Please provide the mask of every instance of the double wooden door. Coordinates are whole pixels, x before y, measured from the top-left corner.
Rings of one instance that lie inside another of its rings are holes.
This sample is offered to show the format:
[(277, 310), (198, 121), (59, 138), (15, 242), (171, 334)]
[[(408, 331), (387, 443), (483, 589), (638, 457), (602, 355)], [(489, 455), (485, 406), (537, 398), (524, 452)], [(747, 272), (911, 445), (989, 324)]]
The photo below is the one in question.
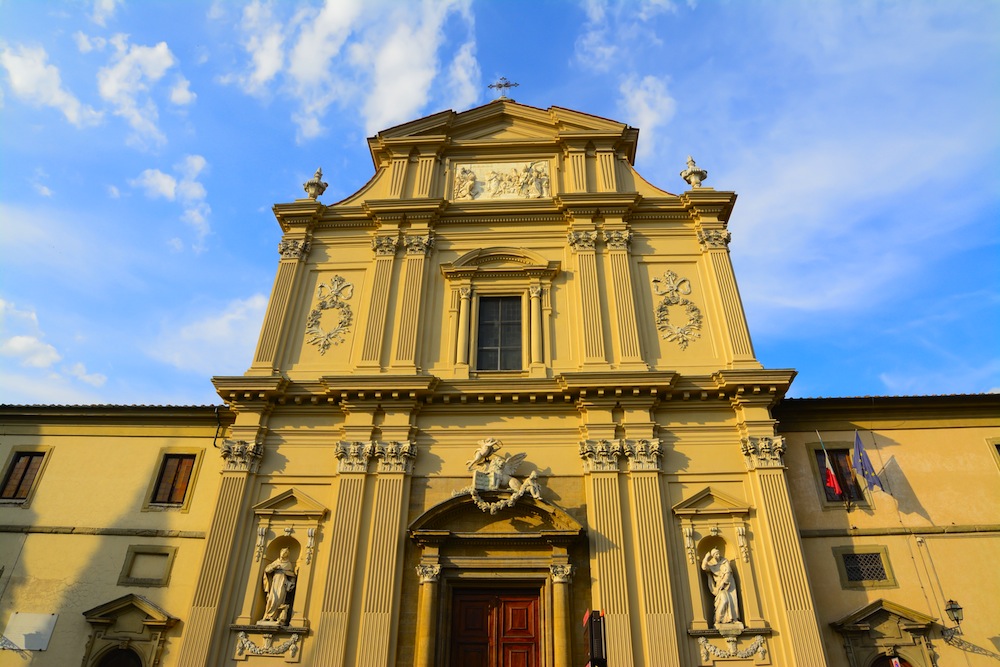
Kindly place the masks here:
[(505, 590), (457, 589), (453, 591), (450, 645), (450, 667), (538, 667), (540, 662), (539, 592), (535, 590)]

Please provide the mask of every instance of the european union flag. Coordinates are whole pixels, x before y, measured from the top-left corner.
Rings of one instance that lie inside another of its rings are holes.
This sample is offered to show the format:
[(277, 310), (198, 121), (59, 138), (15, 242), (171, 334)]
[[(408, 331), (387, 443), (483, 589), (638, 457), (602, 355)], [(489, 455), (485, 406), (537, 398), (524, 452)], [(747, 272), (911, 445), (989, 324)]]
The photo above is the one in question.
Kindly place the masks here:
[(868, 490), (872, 490), (877, 485), (881, 490), (888, 493), (875, 471), (873, 466), (862, 444), (859, 434), (855, 430), (854, 459), (855, 470), (859, 472), (867, 483)]

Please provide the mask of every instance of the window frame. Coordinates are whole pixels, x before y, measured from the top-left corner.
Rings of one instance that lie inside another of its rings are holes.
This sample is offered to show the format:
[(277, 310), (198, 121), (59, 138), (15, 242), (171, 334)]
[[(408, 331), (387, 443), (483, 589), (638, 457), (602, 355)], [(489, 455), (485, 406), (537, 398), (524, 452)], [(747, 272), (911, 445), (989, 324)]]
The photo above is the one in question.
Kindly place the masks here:
[[(164, 587), (168, 585), (173, 564), (177, 550), (176, 546), (154, 545), (134, 545), (129, 545), (117, 585), (122, 586), (145, 587)], [(142, 578), (130, 576), (136, 557), (142, 555), (163, 555), (167, 557), (163, 577), (157, 578)]]
[(0, 498), (0, 507), (16, 507), (25, 508), (29, 507), (39, 486), (50, 458), (51, 446), (25, 445), (23, 446), (16, 446), (12, 448), (2, 469), (4, 474), (0, 480), (0, 492), (7, 483), (15, 465), (21, 455), (41, 455), (42, 459), (38, 469), (31, 483), (25, 498)]
[[(823, 452), (823, 446), (818, 442), (808, 443), (811, 459), (811, 465), (816, 484), (817, 492), (821, 507), (825, 510), (844, 510), (847, 505), (866, 508), (873, 507), (871, 496), (861, 478), (856, 472), (856, 468), (852, 460), (853, 454), (853, 443), (849, 444), (842, 441), (826, 442), (826, 451), (829, 453), (845, 451), (853, 472), (853, 484), (858, 491), (859, 497), (850, 499), (844, 498), (833, 500), (827, 498), (825, 482), (825, 469), (820, 463), (818, 454)], [(838, 475), (838, 479), (843, 489), (846, 480)], [(834, 465), (835, 475), (838, 467)]]
[[(527, 289), (513, 289), (508, 285), (498, 285), (484, 286), (476, 290), (473, 296), (470, 338), (470, 358), (471, 370), (476, 373), (522, 375), (527, 371), (530, 364), (529, 349), (530, 341), (525, 323), (530, 319), (528, 293)], [(516, 369), (490, 368), (479, 368), (480, 338), (480, 317), (481, 307), (480, 302), (483, 297), (490, 298), (517, 298), (520, 302), (520, 367)]]
[[(156, 463), (145, 497), (142, 511), (179, 511), (185, 513), (189, 511), (202, 461), (204, 452), (203, 448), (187, 448), (170, 447), (161, 448), (157, 456)], [(167, 459), (172, 456), (194, 456), (194, 461), (185, 492), (184, 500), (180, 503), (172, 503), (158, 502), (154, 500)]]
[[(899, 586), (891, 566), (887, 547), (883, 545), (851, 545), (847, 546), (834, 546), (832, 549), (842, 588), (848, 590), (862, 590), (875, 589), (898, 588)], [(886, 580), (867, 580), (853, 581), (849, 579), (844, 559), (844, 555), (861, 555), (863, 554), (878, 554), (881, 560), (882, 566), (886, 576)]]

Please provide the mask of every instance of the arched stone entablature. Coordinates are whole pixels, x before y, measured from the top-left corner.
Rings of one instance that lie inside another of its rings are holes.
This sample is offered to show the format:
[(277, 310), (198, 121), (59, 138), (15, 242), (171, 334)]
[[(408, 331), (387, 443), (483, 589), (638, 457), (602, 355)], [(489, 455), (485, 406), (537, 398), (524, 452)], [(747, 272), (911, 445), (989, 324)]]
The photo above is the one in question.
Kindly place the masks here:
[[(427, 510), (410, 524), (409, 535), (419, 548), (416, 574), (420, 580), (415, 661), (416, 667), (429, 667), (437, 663), (434, 656), (446, 653), (452, 600), (457, 591), (475, 588), (495, 588), (499, 591), (518, 587), (538, 591), (542, 664), (557, 667), (568, 667), (571, 654), (570, 589), (574, 567), (572, 549), (584, 535), (584, 527), (564, 510), (544, 501), (524, 496), (512, 506), (493, 513), (483, 511), (470, 494), (465, 493), (449, 499)], [(481, 498), (488, 502), (509, 499), (511, 492), (482, 492)], [(586, 566), (585, 557), (580, 564)]]

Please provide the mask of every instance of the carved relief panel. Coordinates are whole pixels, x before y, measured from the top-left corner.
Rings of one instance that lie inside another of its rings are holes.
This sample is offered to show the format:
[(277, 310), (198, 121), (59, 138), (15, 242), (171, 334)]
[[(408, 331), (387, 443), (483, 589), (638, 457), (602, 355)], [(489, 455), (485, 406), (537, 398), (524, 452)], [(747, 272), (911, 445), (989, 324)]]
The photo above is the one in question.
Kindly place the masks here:
[(533, 160), (535, 161), (458, 163), (453, 165), (453, 201), (517, 200), (522, 199), (547, 199), (552, 197), (549, 160)]

